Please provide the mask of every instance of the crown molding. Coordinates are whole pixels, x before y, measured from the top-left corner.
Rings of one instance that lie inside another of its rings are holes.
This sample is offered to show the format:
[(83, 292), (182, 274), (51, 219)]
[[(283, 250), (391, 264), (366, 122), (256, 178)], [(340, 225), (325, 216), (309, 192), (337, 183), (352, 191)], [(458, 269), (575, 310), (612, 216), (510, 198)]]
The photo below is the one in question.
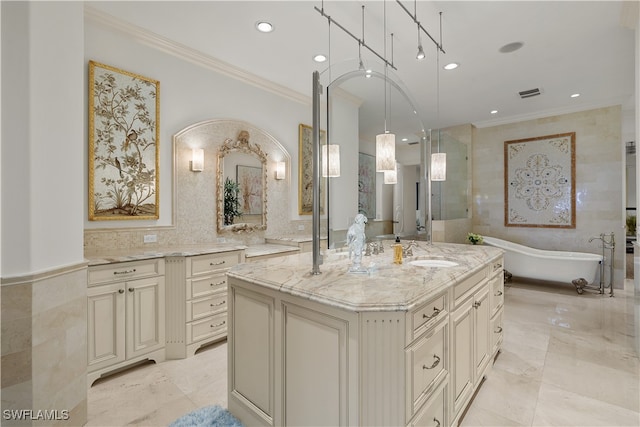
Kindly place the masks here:
[(471, 124), (477, 128), (484, 128), (510, 124), (532, 120), (540, 119), (567, 114), (577, 113), (580, 112), (619, 105), (624, 108), (629, 98), (624, 99), (612, 99), (607, 102), (584, 104), (570, 107), (547, 110), (526, 114), (510, 116), (498, 119), (474, 122)]
[(176, 42), (99, 10), (85, 2), (84, 11), (84, 19), (122, 33), (139, 42), (173, 56), (223, 75), (224, 75), (298, 103), (311, 106), (311, 98), (308, 96), (263, 78), (187, 46)]

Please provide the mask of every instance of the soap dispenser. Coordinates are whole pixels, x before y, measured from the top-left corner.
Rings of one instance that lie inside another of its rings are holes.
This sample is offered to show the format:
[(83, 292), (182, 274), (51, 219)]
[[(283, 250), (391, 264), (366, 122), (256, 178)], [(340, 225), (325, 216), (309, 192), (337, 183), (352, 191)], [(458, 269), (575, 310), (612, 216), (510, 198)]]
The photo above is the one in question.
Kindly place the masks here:
[(399, 236), (396, 236), (395, 244), (393, 245), (394, 255), (394, 261), (392, 261), (396, 264), (402, 264), (402, 259), (403, 253), (402, 246), (400, 242)]

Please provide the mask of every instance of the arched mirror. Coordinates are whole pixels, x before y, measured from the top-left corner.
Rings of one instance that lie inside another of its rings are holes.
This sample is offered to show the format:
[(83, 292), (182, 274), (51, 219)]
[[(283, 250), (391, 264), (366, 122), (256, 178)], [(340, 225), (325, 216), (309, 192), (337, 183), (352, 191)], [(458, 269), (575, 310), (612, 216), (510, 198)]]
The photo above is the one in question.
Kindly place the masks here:
[(267, 155), (258, 144), (253, 144), (249, 141), (250, 136), (248, 131), (244, 130), (239, 133), (236, 141), (226, 139), (219, 149), (217, 156), (217, 231), (241, 231), (264, 230), (267, 226), (267, 170), (266, 163)]

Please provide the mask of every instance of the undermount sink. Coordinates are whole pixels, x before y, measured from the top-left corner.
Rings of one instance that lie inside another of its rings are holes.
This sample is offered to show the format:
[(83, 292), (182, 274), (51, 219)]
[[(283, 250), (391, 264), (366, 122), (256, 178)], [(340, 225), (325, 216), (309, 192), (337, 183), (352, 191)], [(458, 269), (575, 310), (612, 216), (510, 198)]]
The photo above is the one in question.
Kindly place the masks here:
[(408, 263), (411, 265), (421, 267), (440, 268), (453, 267), (459, 265), (458, 263), (452, 261), (436, 259), (422, 259), (420, 260), (413, 260)]

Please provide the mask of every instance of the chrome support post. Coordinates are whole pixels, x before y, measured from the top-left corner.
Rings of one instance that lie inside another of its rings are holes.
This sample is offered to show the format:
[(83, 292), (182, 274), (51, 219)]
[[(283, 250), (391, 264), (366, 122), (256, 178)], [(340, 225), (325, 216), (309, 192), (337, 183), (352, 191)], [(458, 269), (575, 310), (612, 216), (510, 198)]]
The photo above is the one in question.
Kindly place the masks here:
[(312, 78), (312, 124), (313, 128), (312, 133), (312, 159), (313, 187), (312, 226), (312, 242), (313, 268), (311, 274), (316, 275), (321, 274), (319, 267), (321, 263), (320, 244), (320, 95), (322, 91), (322, 87), (320, 83), (320, 75), (318, 71), (314, 71)]

